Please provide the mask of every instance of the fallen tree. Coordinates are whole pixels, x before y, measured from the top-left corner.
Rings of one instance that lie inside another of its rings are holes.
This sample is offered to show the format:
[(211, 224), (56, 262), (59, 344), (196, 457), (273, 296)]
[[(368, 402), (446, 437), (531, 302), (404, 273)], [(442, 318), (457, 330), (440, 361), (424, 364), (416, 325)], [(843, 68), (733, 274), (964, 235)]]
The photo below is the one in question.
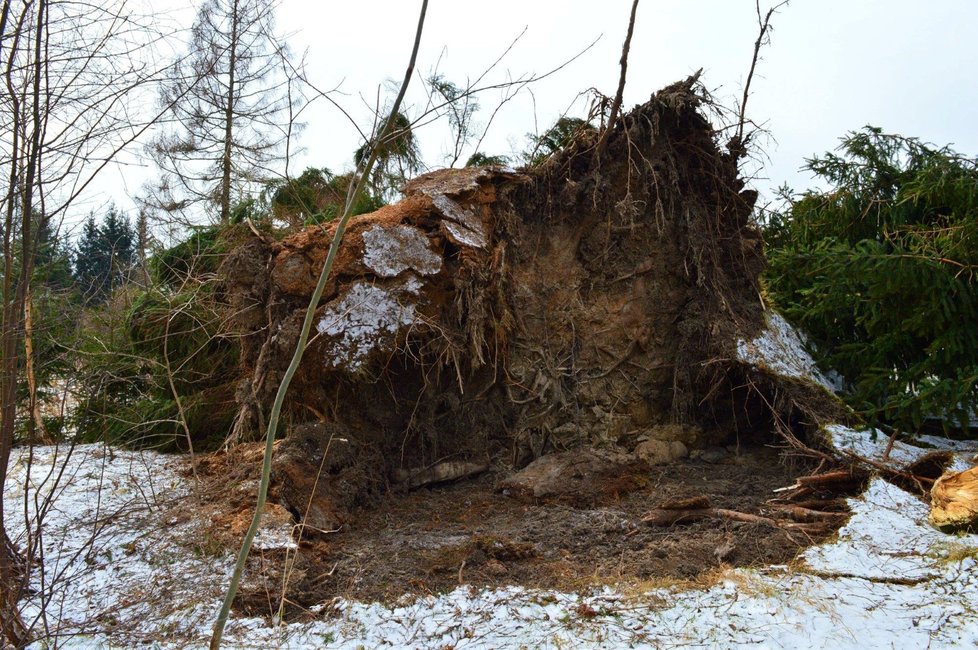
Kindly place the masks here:
[[(520, 468), (548, 451), (588, 446), (633, 446), (652, 431), (679, 430), (688, 446), (701, 447), (770, 432), (775, 421), (790, 428), (792, 403), (757, 389), (766, 380), (737, 358), (737, 344), (765, 327), (757, 277), (764, 264), (760, 235), (749, 221), (756, 196), (738, 176), (736, 157), (721, 150), (703, 110), (709, 101), (694, 77), (664, 89), (621, 118), (600, 148), (598, 133), (583, 131), (570, 145), (534, 167), (518, 171), (497, 167), (441, 170), (416, 178), (406, 186), (404, 201), (352, 219), (316, 315), (316, 328), (283, 410), (291, 428), (318, 422), (329, 426), (302, 429), (308, 486), (283, 492), (329, 498), (330, 480), (318, 480), (324, 466), (333, 478), (348, 476), (364, 498), (393, 484), (418, 485), (420, 477), (458, 476), (494, 461)], [(283, 374), (335, 226), (313, 226), (278, 241), (260, 233), (230, 253), (219, 272), (241, 343), (241, 372), (232, 442), (252, 440), (263, 430), (264, 417)], [(806, 386), (808, 406), (834, 408), (827, 392)], [(304, 475), (278, 466), (279, 477)], [(298, 502), (287, 504), (298, 514), (307, 509)]]

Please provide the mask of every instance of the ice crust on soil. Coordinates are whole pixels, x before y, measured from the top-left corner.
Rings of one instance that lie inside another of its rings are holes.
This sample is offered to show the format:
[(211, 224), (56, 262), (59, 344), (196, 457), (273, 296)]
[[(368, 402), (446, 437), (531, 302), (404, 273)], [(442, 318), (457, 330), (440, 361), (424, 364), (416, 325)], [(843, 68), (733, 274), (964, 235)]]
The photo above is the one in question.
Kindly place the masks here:
[[(392, 339), (401, 328), (409, 326), (415, 322), (415, 307), (412, 303), (398, 299), (397, 292), (364, 282), (356, 282), (343, 297), (327, 306), (317, 326), (317, 332), (332, 338), (331, 348), (326, 356), (327, 361), (334, 367), (344, 366), (354, 372), (362, 368), (375, 348)], [(417, 292), (417, 278), (410, 278), (400, 289), (405, 292), (413, 293)]]
[(488, 244), (488, 236), (481, 221), (473, 211), (464, 208), (456, 201), (444, 195), (440, 194), (432, 197), (433, 204), (446, 219), (443, 223), (445, 228), (454, 240), (461, 245), (477, 248), (485, 248)]
[[(517, 587), (477, 591), (464, 586), (446, 594), (404, 601), (392, 607), (336, 599), (317, 608), (321, 621), (274, 626), (259, 618), (233, 618), (224, 637), (227, 648), (535, 648), (539, 647), (632, 648), (690, 647), (974, 648), (978, 640), (978, 536), (947, 536), (926, 525), (927, 506), (911, 495), (877, 478), (862, 496), (850, 500), (853, 516), (834, 541), (807, 549), (797, 567), (725, 571), (714, 586), (702, 589), (663, 588), (625, 592), (607, 587), (584, 594), (532, 591)], [(207, 539), (199, 523), (171, 519), (165, 506), (170, 500), (190, 498), (190, 484), (168, 458), (154, 453), (121, 451), (90, 444), (74, 449), (44, 525), (45, 576), (61, 575), (48, 603), (50, 629), (64, 648), (110, 648), (154, 641), (157, 647), (204, 647), (234, 560), (229, 554), (216, 557), (192, 550)], [(66, 448), (37, 447), (25, 496), (26, 451), (16, 449), (4, 503), (15, 514), (51, 492), (51, 470), (64, 462)], [(17, 542), (24, 545), (23, 522), (13, 515), (10, 523)], [(28, 617), (38, 613), (38, 595), (21, 602)], [(866, 434), (849, 430), (850, 440)], [(43, 588), (35, 571), (34, 589)]]
[(811, 381), (833, 392), (842, 390), (841, 379), (835, 372), (823, 373), (806, 349), (806, 341), (803, 335), (789, 324), (779, 313), (772, 311), (765, 312), (766, 327), (763, 332), (751, 341), (738, 340), (737, 350), (738, 358), (742, 361), (776, 375), (797, 379)]
[(362, 234), (365, 248), (363, 259), (367, 266), (382, 277), (394, 277), (408, 269), (412, 269), (423, 275), (433, 275), (441, 270), (442, 258), (430, 249), (428, 238), (417, 228), (403, 224), (390, 227), (374, 226)]

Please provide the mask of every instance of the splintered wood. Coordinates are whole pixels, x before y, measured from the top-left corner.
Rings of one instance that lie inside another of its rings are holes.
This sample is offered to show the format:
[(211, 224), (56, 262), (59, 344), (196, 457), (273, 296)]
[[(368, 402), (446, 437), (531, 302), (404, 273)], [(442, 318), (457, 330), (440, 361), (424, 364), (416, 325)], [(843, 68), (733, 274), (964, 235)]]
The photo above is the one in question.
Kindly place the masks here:
[(939, 528), (954, 530), (978, 527), (978, 467), (974, 467), (969, 470), (944, 474), (935, 482), (931, 491), (931, 505), (930, 522)]

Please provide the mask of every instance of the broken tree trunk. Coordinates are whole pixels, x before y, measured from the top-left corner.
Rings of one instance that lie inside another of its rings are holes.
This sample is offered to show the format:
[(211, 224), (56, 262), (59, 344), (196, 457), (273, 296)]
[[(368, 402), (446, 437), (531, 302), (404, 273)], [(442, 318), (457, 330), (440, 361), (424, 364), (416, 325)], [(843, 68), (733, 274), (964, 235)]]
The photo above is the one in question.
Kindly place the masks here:
[(931, 490), (931, 505), (930, 520), (932, 524), (943, 530), (963, 530), (978, 527), (978, 466), (962, 472), (951, 472), (943, 475), (935, 482)]

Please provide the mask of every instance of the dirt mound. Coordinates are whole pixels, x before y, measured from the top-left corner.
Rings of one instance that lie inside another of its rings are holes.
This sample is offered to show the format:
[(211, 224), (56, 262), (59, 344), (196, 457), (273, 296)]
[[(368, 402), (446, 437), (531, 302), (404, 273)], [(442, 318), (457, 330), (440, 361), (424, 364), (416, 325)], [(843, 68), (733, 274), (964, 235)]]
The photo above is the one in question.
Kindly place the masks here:
[[(517, 172), (496, 167), (442, 170), (409, 182), (402, 202), (352, 219), (316, 315), (316, 328), (283, 410), (291, 432), (276, 467), (276, 489), (298, 520), (313, 512), (312, 528), (330, 530), (348, 520), (346, 513), (390, 488), (402, 489), (476, 474), (490, 467), (511, 472), (550, 452), (587, 447), (631, 452), (642, 441), (683, 452), (771, 434), (772, 400), (752, 395), (736, 352), (737, 340), (750, 339), (764, 326), (757, 279), (764, 262), (759, 234), (749, 221), (756, 195), (738, 177), (736, 159), (718, 148), (714, 131), (700, 110), (707, 101), (691, 79), (666, 88), (623, 117), (599, 152), (596, 133), (586, 133), (539, 166)], [(263, 433), (266, 413), (292, 353), (304, 312), (336, 226), (313, 226), (279, 241), (257, 237), (230, 254), (222, 269), (224, 292), (243, 342), (234, 441), (248, 441)]]

